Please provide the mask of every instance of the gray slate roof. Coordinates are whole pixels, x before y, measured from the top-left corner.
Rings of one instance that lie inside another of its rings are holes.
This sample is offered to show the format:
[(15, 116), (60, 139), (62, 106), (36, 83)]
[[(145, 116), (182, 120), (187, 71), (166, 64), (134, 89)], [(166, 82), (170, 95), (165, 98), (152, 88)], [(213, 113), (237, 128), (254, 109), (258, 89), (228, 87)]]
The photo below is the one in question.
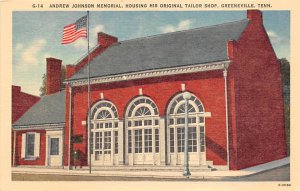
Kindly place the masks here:
[(34, 105), (20, 118), (12, 125), (15, 127), (20, 126), (39, 125), (48, 124), (52, 124), (65, 123), (65, 90), (60, 92), (59, 92), (49, 95), (47, 95), (43, 97)]
[[(228, 60), (227, 55), (227, 40), (238, 40), (242, 32), (243, 32), (249, 21), (246, 18), (245, 20), (194, 29), (170, 33), (131, 40), (123, 41), (111, 46), (105, 51), (90, 62), (91, 77), (99, 77), (155, 69), (160, 69), (181, 66)], [(68, 80), (73, 80), (87, 78), (87, 66), (85, 66), (70, 78)]]

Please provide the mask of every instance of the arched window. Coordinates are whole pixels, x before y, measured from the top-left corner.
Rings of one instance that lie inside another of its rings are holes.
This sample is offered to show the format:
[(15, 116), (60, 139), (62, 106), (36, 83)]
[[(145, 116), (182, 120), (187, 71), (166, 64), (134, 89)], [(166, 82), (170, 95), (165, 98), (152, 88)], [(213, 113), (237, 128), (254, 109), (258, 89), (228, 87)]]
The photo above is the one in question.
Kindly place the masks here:
[[(168, 150), (169, 154), (179, 154), (184, 152), (184, 135), (185, 113), (185, 101), (183, 97), (183, 93), (180, 93), (173, 98), (170, 102), (168, 106), (167, 113), (168, 135)], [(205, 127), (204, 108), (201, 102), (193, 93), (188, 103), (188, 126), (189, 130), (188, 139), (188, 149), (190, 153), (205, 152)], [(180, 158), (182, 156), (176, 156), (176, 158)], [(198, 156), (195, 154), (196, 158)]]
[(118, 153), (118, 114), (115, 106), (111, 102), (103, 100), (95, 104), (91, 109), (91, 119), (92, 123), (91, 124), (91, 152), (93, 156), (94, 161), (100, 164), (110, 164), (112, 161), (110, 156)]
[(126, 116), (127, 144), (127, 153), (129, 154), (134, 153), (135, 157), (132, 159), (134, 164), (147, 164), (147, 162), (151, 163), (154, 161), (148, 161), (144, 155), (148, 153), (159, 153), (159, 116), (157, 107), (153, 101), (149, 98), (144, 96), (140, 96), (131, 101), (127, 108)]

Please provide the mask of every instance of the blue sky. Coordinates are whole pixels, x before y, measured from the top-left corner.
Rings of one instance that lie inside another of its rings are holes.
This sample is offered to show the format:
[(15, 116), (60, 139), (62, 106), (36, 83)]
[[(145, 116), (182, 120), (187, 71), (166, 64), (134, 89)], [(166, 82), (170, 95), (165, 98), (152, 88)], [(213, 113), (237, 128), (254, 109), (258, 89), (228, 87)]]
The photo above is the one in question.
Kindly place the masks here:
[[(79, 18), (85, 15), (87, 12), (13, 12), (13, 84), (21, 86), (23, 91), (31, 94), (40, 95), (39, 89), (42, 83), (42, 76), (46, 70), (46, 65), (45, 58), (50, 57), (54, 57), (63, 60), (64, 65), (74, 63), (85, 55), (87, 51), (87, 46), (86, 39), (81, 39), (69, 45), (61, 45), (62, 30), (64, 26), (75, 22)], [(112, 35), (118, 37), (120, 41), (158, 34), (194, 28), (239, 20), (246, 18), (246, 11), (203, 11), (163, 12), (145, 11), (143, 12), (90, 12), (90, 41), (91, 47), (96, 46), (97, 32), (104, 32)], [(286, 58), (290, 60), (290, 11), (264, 11), (264, 24), (276, 53), (278, 58)]]

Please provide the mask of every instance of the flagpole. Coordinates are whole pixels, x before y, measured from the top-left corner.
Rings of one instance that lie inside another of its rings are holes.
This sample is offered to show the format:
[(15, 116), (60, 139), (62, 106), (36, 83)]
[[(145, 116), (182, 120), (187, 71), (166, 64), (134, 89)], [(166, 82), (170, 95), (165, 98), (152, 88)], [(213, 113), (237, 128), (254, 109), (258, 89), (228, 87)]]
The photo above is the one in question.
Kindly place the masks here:
[(89, 141), (88, 142), (88, 146), (89, 162), (89, 173), (91, 173), (91, 132), (90, 115), (90, 65), (89, 61), (90, 63), (90, 59), (89, 42), (89, 11), (87, 11), (87, 33), (88, 49), (88, 136), (87, 136)]

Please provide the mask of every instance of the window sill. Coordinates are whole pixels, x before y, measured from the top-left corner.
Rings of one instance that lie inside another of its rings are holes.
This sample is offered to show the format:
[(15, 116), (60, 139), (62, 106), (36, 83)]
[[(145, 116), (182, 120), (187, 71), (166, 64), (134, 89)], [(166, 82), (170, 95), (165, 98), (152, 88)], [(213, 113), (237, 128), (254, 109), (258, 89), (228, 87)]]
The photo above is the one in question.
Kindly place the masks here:
[(36, 160), (39, 158), (37, 157), (32, 157), (28, 158), (23, 158), (23, 160), (27, 161), (31, 161)]

